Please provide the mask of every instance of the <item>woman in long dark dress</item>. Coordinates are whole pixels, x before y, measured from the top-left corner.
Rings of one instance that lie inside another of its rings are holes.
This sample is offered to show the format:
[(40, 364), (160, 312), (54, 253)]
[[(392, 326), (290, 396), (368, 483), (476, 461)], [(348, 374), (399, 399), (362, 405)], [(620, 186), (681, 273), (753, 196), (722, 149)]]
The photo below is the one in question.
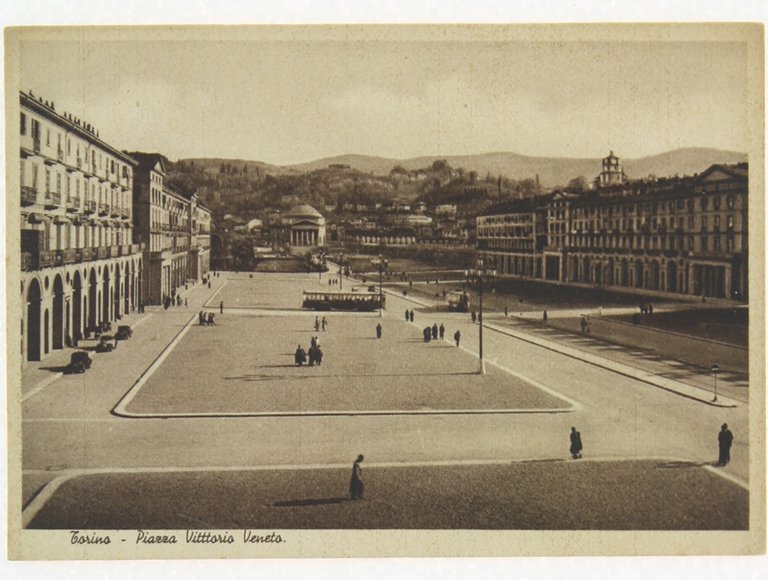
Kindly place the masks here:
[(362, 479), (361, 480), (362, 470), (360, 463), (363, 461), (364, 457), (361, 453), (357, 458), (353, 464), (350, 485), (350, 495), (351, 499), (356, 500), (363, 498), (364, 486)]
[(580, 434), (573, 426), (570, 436), (571, 445), (570, 446), (570, 452), (573, 459), (577, 459), (582, 457), (581, 451), (583, 447), (581, 439)]

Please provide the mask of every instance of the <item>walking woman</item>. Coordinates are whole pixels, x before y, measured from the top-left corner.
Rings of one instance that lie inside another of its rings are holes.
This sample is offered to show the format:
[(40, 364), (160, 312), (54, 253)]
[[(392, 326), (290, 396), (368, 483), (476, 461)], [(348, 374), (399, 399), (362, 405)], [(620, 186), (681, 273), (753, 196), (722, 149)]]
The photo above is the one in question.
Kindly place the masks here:
[(350, 496), (352, 500), (356, 500), (363, 499), (364, 485), (361, 477), (362, 473), (362, 469), (360, 465), (364, 458), (364, 457), (361, 453), (353, 464), (350, 485)]

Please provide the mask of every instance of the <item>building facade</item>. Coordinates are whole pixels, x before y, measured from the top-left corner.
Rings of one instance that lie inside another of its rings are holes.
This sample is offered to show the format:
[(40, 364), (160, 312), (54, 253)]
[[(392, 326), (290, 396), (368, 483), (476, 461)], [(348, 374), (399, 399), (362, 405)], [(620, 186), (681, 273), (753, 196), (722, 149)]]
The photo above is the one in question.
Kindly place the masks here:
[(20, 92), (20, 180), (22, 329), (20, 346), (24, 362), (41, 360), (53, 350), (61, 349), (87, 336), (91, 330), (120, 318), (138, 308), (143, 278), (143, 261), (139, 246), (133, 242), (133, 212), (131, 200), (136, 161), (100, 139), (95, 128), (73, 116), (57, 112), (54, 105), (30, 93)]
[(495, 207), (477, 219), (477, 252), (502, 275), (530, 277), (566, 284), (589, 285), (650, 295), (708, 297), (744, 301), (748, 298), (748, 168), (746, 164), (713, 165), (701, 174), (691, 177), (625, 182), (587, 192), (564, 191)]
[(210, 247), (211, 213), (198, 199), (195, 193), (185, 195), (166, 184), (167, 167), (165, 158), (161, 154), (133, 152), (129, 154), (137, 161), (133, 190), (133, 201), (135, 228), (135, 240), (144, 246), (144, 262), (146, 266), (146, 279), (143, 289), (143, 303), (156, 305), (160, 304), (190, 282), (198, 282), (210, 269)]
[(321, 246), (325, 245), (326, 237), (326, 227), (325, 218), (315, 209), (308, 205), (298, 205), (285, 214), (284, 221), (289, 230), (290, 247), (304, 247)]

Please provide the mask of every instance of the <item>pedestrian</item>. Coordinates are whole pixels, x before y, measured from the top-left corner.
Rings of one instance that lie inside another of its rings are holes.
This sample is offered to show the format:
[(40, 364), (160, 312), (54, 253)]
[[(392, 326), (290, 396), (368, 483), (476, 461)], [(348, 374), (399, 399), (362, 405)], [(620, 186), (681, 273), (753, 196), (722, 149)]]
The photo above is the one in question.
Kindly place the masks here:
[(186, 296), (184, 299), (184, 304), (185, 308), (188, 308), (188, 300)]
[(198, 315), (199, 326), (200, 325), (204, 325), (205, 321), (205, 315), (203, 311), (200, 311)]
[(436, 323), (434, 323), (431, 329), (431, 337), (432, 339), (437, 340), (438, 336), (438, 331), (439, 333), (438, 327)]
[(413, 309), (411, 309), (410, 314), (410, 322), (413, 323), (414, 321), (414, 313)]
[(224, 303), (222, 300), (220, 303), (220, 314), (223, 314), (224, 310)]
[(721, 467), (727, 465), (730, 460), (730, 451), (733, 441), (733, 434), (728, 428), (727, 422), (721, 426), (721, 430), (718, 436), (719, 450), (719, 458), (717, 466)]
[(317, 345), (317, 338), (313, 336), (312, 338), (311, 336), (311, 349), (314, 349)]
[(350, 496), (352, 500), (358, 500), (363, 499), (364, 487), (362, 479), (362, 469), (360, 465), (364, 459), (364, 457), (361, 453), (354, 462), (353, 464), (350, 482)]
[(408, 309), (406, 309), (405, 312), (405, 321), (408, 322), (410, 318), (410, 314)]
[(507, 317), (508, 317), (508, 308), (505, 304), (504, 311), (504, 316)]
[(318, 343), (315, 349), (315, 360), (317, 365), (320, 366), (322, 362), (323, 357), (323, 353), (319, 344), (320, 343)]
[(380, 323), (378, 323), (376, 327), (376, 335), (377, 339), (380, 339), (382, 335), (382, 327)]
[(215, 321), (214, 320), (215, 314), (213, 313), (209, 313), (208, 316), (208, 324), (211, 325), (215, 325)]
[(211, 282), (209, 281), (208, 281), (207, 286), (210, 290), (211, 286)]
[(295, 354), (295, 362), (297, 366), (302, 366), (306, 361), (306, 353), (299, 343), (297, 347)]
[(475, 311), (473, 309), (471, 312), (471, 319), (473, 324), (476, 323), (477, 319), (477, 315)]
[(439, 327), (439, 336), (440, 340), (444, 340), (445, 328), (442, 322)]
[(459, 347), (460, 344), (461, 334), (459, 330), (457, 330), (454, 335), (454, 339), (457, 347)]
[(543, 321), (545, 324), (548, 320), (548, 315), (546, 310), (544, 310), (543, 313)]
[(582, 444), (580, 432), (577, 431), (575, 427), (572, 427), (570, 437), (570, 452), (573, 459), (578, 459), (582, 457), (582, 452), (583, 446)]
[(654, 304), (650, 303), (648, 305), (648, 312), (649, 316), (652, 315), (653, 315), (653, 305)]
[(424, 342), (430, 342), (431, 336), (431, 330), (428, 326), (423, 329), (423, 338)]
[(325, 332), (327, 328), (327, 321), (325, 317), (323, 317), (321, 323), (322, 328), (323, 332)]
[(309, 364), (310, 367), (313, 367), (316, 361), (316, 344), (313, 337), (312, 345), (310, 347), (308, 352)]
[(316, 316), (314, 324), (315, 331), (318, 332), (320, 328), (320, 325), (319, 318)]
[(581, 329), (581, 333), (584, 334), (586, 333), (587, 326), (587, 322), (586, 317), (582, 316), (580, 323)]
[(332, 285), (332, 280), (330, 279), (329, 278), (328, 283), (329, 286)]

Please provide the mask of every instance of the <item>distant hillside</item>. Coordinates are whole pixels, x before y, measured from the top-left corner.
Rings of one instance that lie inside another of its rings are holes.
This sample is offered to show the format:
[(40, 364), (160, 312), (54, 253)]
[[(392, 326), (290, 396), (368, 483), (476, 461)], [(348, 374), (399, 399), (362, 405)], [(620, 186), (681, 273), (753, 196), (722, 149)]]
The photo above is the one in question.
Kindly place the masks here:
[[(538, 175), (543, 186), (566, 185), (571, 178), (584, 176), (591, 180), (601, 171), (601, 159), (532, 157), (508, 152), (497, 152), (483, 154), (454, 156), (426, 156), (407, 159), (398, 159), (352, 154), (320, 159), (312, 162), (287, 166), (282, 169), (304, 172), (325, 168), (331, 164), (346, 164), (362, 172), (385, 176), (396, 164), (410, 170), (428, 167), (434, 160), (445, 159), (451, 167), (460, 167), (468, 171), (476, 171), (480, 176), (501, 174), (512, 179), (523, 179)], [(636, 159), (623, 159), (625, 171), (630, 178), (641, 178), (652, 174), (660, 177), (678, 174), (692, 174), (700, 172), (715, 163), (733, 163), (746, 161), (746, 154), (737, 152), (705, 148), (685, 148)]]

